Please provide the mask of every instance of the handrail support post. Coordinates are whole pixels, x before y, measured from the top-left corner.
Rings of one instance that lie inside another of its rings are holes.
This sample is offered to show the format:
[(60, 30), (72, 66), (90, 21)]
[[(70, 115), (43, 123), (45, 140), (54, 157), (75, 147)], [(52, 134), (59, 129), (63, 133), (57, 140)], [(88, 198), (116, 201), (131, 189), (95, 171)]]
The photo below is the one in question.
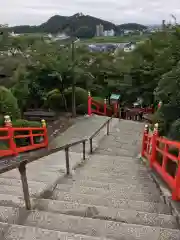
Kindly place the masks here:
[(91, 137), (90, 139), (90, 154), (94, 153), (93, 152), (92, 139)]
[(86, 158), (86, 141), (83, 141), (83, 160), (87, 159)]
[(107, 124), (107, 135), (109, 135), (109, 134), (110, 128), (109, 130), (110, 126), (110, 121), (108, 121)]
[(28, 210), (32, 209), (31, 208), (30, 198), (28, 185), (26, 171), (26, 163), (21, 163), (19, 167), (19, 173), (20, 171), (22, 185), (24, 197), (26, 209)]
[(70, 170), (69, 159), (69, 148), (65, 148), (65, 152), (66, 164), (66, 174), (69, 175), (70, 174)]

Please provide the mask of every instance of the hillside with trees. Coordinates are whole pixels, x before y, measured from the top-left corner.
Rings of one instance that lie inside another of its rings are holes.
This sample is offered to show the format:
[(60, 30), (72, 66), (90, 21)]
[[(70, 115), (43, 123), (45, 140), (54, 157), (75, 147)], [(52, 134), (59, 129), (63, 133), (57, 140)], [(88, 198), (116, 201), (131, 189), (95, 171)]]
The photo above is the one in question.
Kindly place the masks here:
[(127, 24), (122, 24), (117, 26), (117, 29), (120, 30), (128, 30), (137, 31), (141, 31), (147, 29), (147, 26), (135, 23), (125, 23)]

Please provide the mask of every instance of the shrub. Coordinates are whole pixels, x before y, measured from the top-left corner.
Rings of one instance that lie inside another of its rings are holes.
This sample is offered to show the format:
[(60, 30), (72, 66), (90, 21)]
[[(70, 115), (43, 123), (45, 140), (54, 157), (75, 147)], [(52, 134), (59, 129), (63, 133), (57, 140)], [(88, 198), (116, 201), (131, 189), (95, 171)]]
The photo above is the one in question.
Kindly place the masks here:
[(77, 106), (76, 110), (78, 114), (87, 114), (87, 110), (88, 106), (87, 103), (83, 103), (85, 104), (79, 104), (81, 105)]
[[(158, 111), (154, 113), (154, 116), (153, 114), (151, 121), (152, 119), (152, 123), (153, 125), (157, 123), (159, 124), (159, 134), (162, 135), (166, 135), (167, 131), (167, 126), (166, 122), (162, 113), (158, 110)], [(154, 129), (154, 127), (151, 128)]]
[(42, 122), (30, 121), (22, 119), (17, 119), (19, 120), (12, 121), (13, 128), (14, 127), (41, 127), (42, 126), (41, 123)]
[(173, 123), (170, 128), (168, 135), (168, 139), (169, 138), (176, 141), (180, 141), (180, 118), (175, 121)]
[(17, 100), (14, 96), (11, 91), (2, 86), (0, 86), (0, 114), (4, 116), (5, 115), (9, 115), (13, 120), (19, 118), (20, 118), (20, 110), (18, 106)]
[(62, 96), (59, 90), (57, 89), (55, 89), (51, 91), (47, 94), (47, 100), (45, 105), (50, 108), (54, 110), (58, 110), (64, 107), (62, 106), (64, 105)]
[[(76, 87), (76, 93), (75, 91), (76, 97), (76, 106), (83, 104), (87, 104), (88, 98), (88, 93), (85, 89), (78, 87)], [(72, 108), (71, 107), (72, 103), (72, 89), (71, 87), (69, 88), (65, 91), (65, 95), (68, 107)]]

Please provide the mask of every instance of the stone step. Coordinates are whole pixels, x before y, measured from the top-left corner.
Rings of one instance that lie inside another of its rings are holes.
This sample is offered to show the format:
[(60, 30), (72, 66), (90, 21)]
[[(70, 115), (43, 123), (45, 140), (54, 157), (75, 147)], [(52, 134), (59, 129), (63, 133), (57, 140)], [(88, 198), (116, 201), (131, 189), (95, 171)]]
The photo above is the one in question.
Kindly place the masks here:
[[(0, 239), (11, 240), (58, 240), (100, 240), (100, 238), (96, 237), (82, 235), (70, 233), (62, 232), (53, 230), (49, 230), (35, 227), (25, 226), (10, 224), (0, 223)], [(107, 240), (112, 240), (110, 239), (104, 238), (102, 239)], [(1, 231), (2, 233), (2, 238), (1, 235)]]
[(136, 192), (132, 190), (134, 189), (119, 189), (119, 191), (115, 191), (103, 189), (98, 188), (81, 186), (77, 187), (71, 188), (69, 190), (64, 187), (67, 185), (61, 187), (60, 183), (59, 185), (58, 183), (54, 192), (55, 196), (57, 193), (58, 195), (62, 192), (68, 192), (73, 194), (76, 193), (91, 195), (98, 195), (105, 198), (109, 196), (113, 196), (114, 198), (121, 199), (131, 199), (137, 201), (145, 201), (160, 202), (161, 200), (160, 194), (158, 193), (152, 193)]
[(65, 191), (67, 188), (68, 190), (72, 187), (75, 187), (80, 186), (97, 188), (115, 191), (120, 191), (121, 193), (121, 189), (125, 189), (129, 190), (131, 189), (135, 192), (141, 192), (150, 193), (154, 192), (159, 193), (159, 191), (154, 183), (144, 184), (143, 183), (137, 184), (133, 183), (131, 184), (127, 184), (126, 182), (118, 184), (119, 183), (106, 183), (98, 181), (91, 181), (78, 179), (78, 177), (77, 175), (77, 179), (66, 179), (60, 180), (60, 184), (57, 186), (61, 186), (61, 190), (63, 187)]
[[(8, 209), (8, 217), (5, 218), (6, 222), (12, 224), (11, 219), (17, 217), (17, 220), (20, 225), (28, 226), (45, 229), (71, 233), (75, 234), (84, 235), (95, 237), (103, 237), (115, 239), (132, 240), (153, 240), (168, 240), (172, 239), (175, 240), (179, 240), (180, 235), (180, 231), (178, 230), (166, 228), (145, 226), (141, 225), (121, 223), (119, 222), (103, 220), (87, 218), (76, 216), (72, 216), (41, 211), (25, 211), (24, 209), (22, 213), (20, 209)], [(10, 217), (10, 210), (12, 214)]]
[(79, 172), (80, 176), (84, 176), (101, 177), (109, 179), (109, 178), (114, 179), (122, 179), (122, 178), (126, 180), (137, 180), (145, 181), (143, 180), (152, 181), (152, 179), (150, 175), (146, 172), (146, 173), (142, 175), (143, 174), (138, 174), (137, 172), (133, 172), (129, 173), (128, 171), (123, 171), (115, 173), (109, 172), (110, 173), (105, 173), (93, 170), (94, 171), (88, 171), (88, 169), (83, 169), (80, 171), (79, 169), (78, 174)]
[[(153, 184), (152, 180), (143, 179), (138, 179), (137, 177), (129, 178), (111, 178), (106, 175), (104, 176), (101, 175), (101, 176), (81, 175), (80, 176), (81, 171), (78, 171), (78, 174), (73, 174), (72, 178), (75, 180), (90, 181), (101, 182), (106, 183), (123, 184), (131, 184), (136, 185), (143, 184), (145, 186), (149, 186), (149, 184)], [(61, 179), (60, 182), (61, 184)]]
[[(19, 185), (19, 186), (2, 185), (1, 185), (0, 188), (0, 194), (5, 194), (19, 196), (23, 196), (23, 193), (22, 186)], [(30, 196), (34, 196), (35, 197), (40, 195), (45, 191), (47, 190), (46, 185), (45, 185), (42, 183), (41, 185), (37, 184), (38, 185), (32, 184), (34, 185), (29, 185), (29, 188)]]
[[(170, 208), (166, 205), (162, 203), (145, 202), (141, 201), (123, 200), (119, 200), (111, 198), (102, 199), (102, 198), (98, 196), (79, 194), (66, 194), (62, 193), (62, 194), (58, 196), (59, 201), (61, 202), (65, 202), (68, 204), (74, 204), (78, 205), (81, 204), (94, 206), (95, 205), (100, 207), (117, 208), (124, 210), (131, 209), (137, 211), (143, 212), (156, 213), (170, 215), (171, 213)], [(16, 196), (5, 194), (0, 194), (0, 206), (20, 207), (24, 207), (25, 206), (23, 197), (21, 196)], [(37, 204), (39, 200), (35, 198), (31, 198), (32, 206)], [(51, 199), (44, 199), (47, 201), (50, 203), (55, 201)]]
[(151, 226), (157, 226), (165, 228), (177, 229), (178, 227), (176, 220), (176, 218), (170, 215), (161, 214), (155, 213), (149, 213), (137, 211), (130, 209), (125, 210), (100, 206), (96, 206), (67, 202), (59, 201), (55, 201), (44, 199), (37, 199), (34, 201), (34, 205), (37, 210), (44, 211), (52, 212), (70, 215), (90, 218), (97, 219), (108, 220), (125, 223), (132, 224), (137, 224)]
[(134, 193), (151, 194), (159, 196), (160, 194), (159, 190), (155, 187), (157, 186), (151, 187), (147, 186), (147, 187), (139, 185), (127, 184), (122, 185), (118, 184), (104, 184), (100, 182), (88, 182), (88, 183), (81, 181), (83, 182), (75, 181), (76, 182), (71, 181), (71, 184), (62, 183), (57, 185), (56, 188), (57, 189), (61, 191), (80, 191), (78, 190), (83, 191), (82, 189), (86, 189), (84, 190), (86, 193), (87, 189), (87, 188), (91, 190), (96, 193), (96, 191), (99, 195), (99, 190), (103, 193), (115, 194), (127, 192), (125, 193)]
[[(169, 213), (170, 211), (168, 207), (161, 202), (149, 201), (146, 198), (145, 201), (143, 197), (142, 197), (137, 199), (137, 195), (131, 196), (131, 198), (120, 198), (115, 197), (112, 195), (108, 195), (105, 197), (100, 195), (96, 196), (96, 195), (81, 194), (76, 192), (77, 193), (62, 192), (58, 191), (54, 191), (52, 198), (52, 199), (56, 200), (74, 202), (78, 202), (78, 203), (95, 205), (113, 207), (115, 208), (128, 209), (128, 208), (140, 211), (150, 212)], [(135, 200), (134, 202), (134, 198), (136, 198)]]
[(139, 178), (145, 178), (145, 179), (149, 177), (147, 169), (146, 170), (144, 169), (122, 168), (101, 168), (95, 167), (93, 168), (88, 166), (88, 168), (85, 168), (87, 169), (81, 172), (83, 173), (88, 171), (90, 174), (92, 173), (96, 174), (94, 173), (113, 175), (118, 175), (122, 176), (126, 175), (127, 176), (131, 176), (136, 175), (134, 176), (139, 176)]
[(123, 161), (115, 162), (115, 164), (112, 160), (112, 162), (107, 162), (109, 163), (104, 162), (103, 160), (99, 162), (93, 161), (91, 161), (91, 157), (88, 161), (86, 161), (87, 166), (92, 169), (96, 168), (100, 169), (99, 168), (102, 170), (111, 169), (113, 170), (116, 169), (120, 170), (121, 169), (139, 170), (137, 169), (147, 171), (147, 169), (145, 165), (144, 165), (140, 162), (130, 162), (132, 163), (125, 161), (127, 162)]

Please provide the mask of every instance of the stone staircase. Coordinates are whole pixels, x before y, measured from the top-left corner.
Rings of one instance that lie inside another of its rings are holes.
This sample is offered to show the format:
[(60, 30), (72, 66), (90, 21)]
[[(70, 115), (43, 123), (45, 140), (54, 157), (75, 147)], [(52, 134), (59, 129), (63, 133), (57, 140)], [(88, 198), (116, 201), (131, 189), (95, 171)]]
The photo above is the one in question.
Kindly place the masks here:
[[(56, 187), (51, 191), (38, 197), (32, 197), (33, 206), (33, 210), (29, 211), (25, 210), (22, 204), (22, 200), (18, 195), (18, 191), (14, 190), (12, 199), (10, 194), (3, 198), (3, 194), (0, 194), (0, 239), (5, 240), (68, 240), (94, 240), (98, 239), (139, 240), (180, 240), (180, 235), (179, 226), (176, 218), (172, 215), (170, 207), (164, 203), (159, 190), (153, 180), (147, 169), (138, 158), (138, 154), (141, 146), (141, 135), (144, 126), (143, 124), (129, 121), (120, 121), (111, 131), (109, 136), (102, 139), (99, 146), (94, 153), (90, 156), (73, 172), (72, 176), (61, 178), (56, 182)], [(4, 178), (0, 183), (9, 184), (8, 178)], [(79, 149), (74, 149), (72, 154), (79, 154)], [(18, 184), (18, 182), (11, 184)]]

